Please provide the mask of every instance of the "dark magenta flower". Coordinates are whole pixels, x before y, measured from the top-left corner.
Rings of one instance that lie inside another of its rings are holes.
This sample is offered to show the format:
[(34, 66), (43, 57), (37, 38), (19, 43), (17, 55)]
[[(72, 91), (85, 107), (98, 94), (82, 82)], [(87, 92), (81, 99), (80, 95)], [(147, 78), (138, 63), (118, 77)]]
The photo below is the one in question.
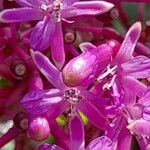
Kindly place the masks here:
[(61, 69), (65, 61), (64, 47), (62, 31), (61, 22), (61, 20), (70, 23), (67, 19), (78, 16), (93, 15), (101, 14), (106, 12), (110, 10), (113, 6), (113, 4), (106, 2), (102, 1), (82, 2), (78, 2), (78, 0), (74, 0), (70, 1), (66, 0), (60, 1), (62, 0), (41, 0), (43, 1), (37, 0), (33, 1), (29, 0), (17, 0), (15, 1), (23, 7), (24, 8), (9, 9), (5, 10), (0, 13), (0, 20), (3, 22), (8, 22), (6, 23), (13, 22), (31, 21), (36, 20), (43, 20), (39, 22), (38, 22), (34, 29), (33, 30), (31, 36), (31, 47), (35, 50), (41, 51), (47, 48), (51, 45), (52, 55), (54, 61), (57, 66), (57, 67)]
[(50, 62), (46, 56), (39, 52), (33, 52), (32, 50), (32, 57), (37, 67), (45, 76), (51, 84), (55, 87), (54, 89), (46, 90), (42, 90), (34, 89), (28, 92), (24, 97), (21, 102), (23, 106), (30, 114), (34, 115), (38, 115), (45, 114), (49, 117), (54, 119), (68, 108), (72, 111), (75, 109), (82, 111), (89, 119), (93, 124), (99, 128), (100, 128), (104, 129), (108, 123), (109, 122), (105, 116), (104, 107), (105, 103), (103, 99), (91, 93), (91, 92), (80, 86), (73, 87), (71, 88), (66, 86), (63, 81), (62, 78), (62, 73)]

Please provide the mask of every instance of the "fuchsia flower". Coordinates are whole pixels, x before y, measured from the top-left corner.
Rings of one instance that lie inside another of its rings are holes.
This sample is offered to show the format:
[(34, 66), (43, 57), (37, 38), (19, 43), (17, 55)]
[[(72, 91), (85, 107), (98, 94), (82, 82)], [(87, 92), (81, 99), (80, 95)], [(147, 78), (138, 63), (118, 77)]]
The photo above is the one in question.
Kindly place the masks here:
[(70, 21), (66, 20), (66, 19), (78, 16), (93, 15), (101, 14), (106, 12), (110, 10), (113, 6), (113, 4), (106, 2), (102, 1), (82, 2), (76, 2), (79, 0), (74, 0), (70, 1), (66, 0), (60, 1), (62, 0), (41, 0), (43, 1), (37, 0), (33, 1), (29, 0), (16, 0), (16, 2), (22, 6), (24, 7), (22, 8), (10, 9), (4, 10), (4, 11), (0, 13), (0, 20), (3, 22), (8, 22), (6, 23), (13, 22), (31, 21), (36, 20), (43, 20), (39, 22), (38, 22), (34, 29), (33, 30), (31, 36), (31, 47), (35, 50), (39, 50), (39, 51), (43, 50), (47, 48), (51, 45), (52, 52), (52, 56), (55, 63), (58, 68), (61, 69), (65, 61), (65, 56), (64, 52), (63, 39), (61, 23), (61, 20), (70, 23)]
[[(138, 56), (134, 57), (133, 53), (138, 39), (140, 35), (141, 31), (141, 24), (138, 22), (137, 22), (129, 29), (121, 46), (116, 55), (108, 66), (106, 72), (105, 72), (98, 77), (97, 80), (98, 82), (104, 79), (105, 78), (107, 78), (107, 83), (102, 87), (105, 89), (109, 89), (112, 87), (113, 92), (114, 96), (117, 91), (117, 88), (123, 88), (124, 92), (124, 100), (123, 100), (125, 104), (130, 103), (131, 103), (130, 99), (127, 97), (129, 97), (131, 92), (128, 91), (130, 91), (132, 86), (134, 85), (135, 88), (139, 86), (137, 85), (141, 83), (136, 79), (146, 78), (149, 77), (150, 73), (150, 59), (144, 56)], [(130, 83), (131, 81), (131, 85)]]
[[(108, 123), (108, 121), (106, 117), (105, 116), (104, 107), (105, 103), (104, 100), (88, 91), (83, 87), (79, 86), (73, 87), (67, 87), (64, 83), (62, 79), (62, 73), (50, 62), (46, 56), (39, 52), (33, 52), (32, 50), (32, 57), (37, 67), (45, 76), (48, 80), (55, 88), (56, 89), (44, 90), (34, 89), (27, 94), (22, 100), (21, 103), (26, 110), (32, 115), (41, 115), (46, 113), (47, 116), (54, 119), (60, 114), (65, 111), (65, 109), (69, 107), (71, 111), (78, 110), (78, 109), (84, 113), (94, 125), (100, 128), (104, 129)], [(109, 45), (104, 45), (100, 48), (105, 48), (104, 50), (110, 49)], [(107, 55), (111, 53), (109, 50), (105, 56), (109, 56)], [(103, 49), (98, 49), (101, 50)]]
[[(104, 84), (103, 88), (109, 89), (112, 96), (111, 101), (115, 104), (110, 106), (106, 107), (107, 115), (112, 117), (114, 117), (113, 121), (110, 127), (106, 128), (107, 136), (113, 141), (113, 145), (115, 148), (115, 144), (118, 149), (129, 149), (131, 144), (132, 137), (129, 130), (129, 128), (132, 132), (141, 136), (142, 135), (143, 142), (139, 142), (141, 149), (145, 149), (148, 144), (148, 141), (145, 147), (143, 136), (147, 136), (149, 132), (149, 128), (148, 127), (149, 123), (147, 121), (147, 128), (143, 129), (146, 124), (146, 120), (142, 119), (142, 115), (148, 117), (149, 115), (144, 112), (143, 107), (145, 102), (149, 105), (146, 101), (148, 94), (145, 95), (144, 93), (146, 89), (146, 85), (145, 85), (136, 79), (146, 78), (150, 76), (150, 61), (148, 57), (142, 56), (138, 56), (134, 57), (133, 54), (134, 48), (139, 37), (141, 31), (141, 27), (140, 23), (135, 23), (128, 31), (124, 40), (119, 50), (111, 64), (114, 67), (108, 69), (105, 73), (98, 77), (98, 80), (102, 80), (109, 75), (108, 80), (111, 75), (112, 77), (110, 83)], [(137, 104), (137, 97), (141, 97)], [(126, 138), (126, 142), (122, 141), (122, 138)], [(145, 111), (148, 110), (146, 107)], [(132, 123), (130, 124), (127, 126), (128, 123)], [(134, 90), (131, 92), (132, 88)]]
[[(140, 22), (135, 23), (131, 26), (126, 13), (122, 7), (121, 0), (109, 0), (104, 1), (94, 0), (17, 0), (10, 2), (7, 0), (2, 0), (4, 6), (0, 6), (0, 9), (4, 9), (0, 13), (0, 82), (0, 112), (1, 118), (0, 123), (7, 120), (13, 120), (13, 124), (7, 132), (0, 136), (0, 149), (11, 140), (15, 138), (15, 150), (19, 150), (26, 149), (33, 150), (38, 147), (31, 140), (39, 141), (38, 150), (131, 150), (134, 142), (142, 150), (150, 150), (150, 83), (150, 68), (149, 49), (146, 45), (149, 40), (150, 27), (149, 23), (144, 20), (144, 8), (145, 4), (137, 4), (137, 20), (142, 21), (142, 27)], [(125, 36), (120, 34), (114, 27), (119, 20), (127, 31)], [(150, 0), (122, 0), (124, 2), (146, 2)], [(114, 5), (108, 2), (116, 2), (116, 7), (112, 9)]]

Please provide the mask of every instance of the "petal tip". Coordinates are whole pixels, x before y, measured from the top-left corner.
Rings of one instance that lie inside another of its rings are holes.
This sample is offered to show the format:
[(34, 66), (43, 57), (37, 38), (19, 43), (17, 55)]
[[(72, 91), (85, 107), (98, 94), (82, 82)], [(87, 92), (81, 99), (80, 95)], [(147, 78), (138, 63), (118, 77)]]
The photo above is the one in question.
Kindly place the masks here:
[(7, 10), (5, 11), (0, 12), (0, 22), (5, 23), (7, 23), (7, 21), (3, 18), (4, 14)]
[(103, 4), (107, 6), (106, 7), (109, 9), (112, 9), (114, 6), (114, 4), (104, 1), (103, 0)]
[(141, 33), (142, 27), (142, 26), (141, 22), (137, 22), (133, 24), (131, 28), (131, 30), (135, 30), (139, 33)]

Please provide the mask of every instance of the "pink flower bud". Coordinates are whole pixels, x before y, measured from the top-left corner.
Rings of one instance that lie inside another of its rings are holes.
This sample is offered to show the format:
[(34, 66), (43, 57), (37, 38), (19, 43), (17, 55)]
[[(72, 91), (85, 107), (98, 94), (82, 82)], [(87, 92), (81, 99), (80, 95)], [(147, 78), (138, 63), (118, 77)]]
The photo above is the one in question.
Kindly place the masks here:
[(34, 140), (38, 141), (42, 141), (47, 139), (50, 133), (50, 127), (48, 122), (46, 118), (42, 117), (36, 117), (38, 118), (34, 118), (30, 121), (28, 129), (29, 136)]

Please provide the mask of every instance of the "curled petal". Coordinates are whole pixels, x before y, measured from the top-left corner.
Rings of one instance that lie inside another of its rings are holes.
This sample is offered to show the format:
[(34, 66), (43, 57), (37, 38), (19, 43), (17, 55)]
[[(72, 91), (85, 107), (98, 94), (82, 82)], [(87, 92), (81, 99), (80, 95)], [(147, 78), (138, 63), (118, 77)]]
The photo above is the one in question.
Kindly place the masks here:
[(143, 95), (138, 101), (138, 103), (142, 105), (148, 107), (146, 106), (150, 106), (150, 88), (146, 88), (148, 89), (144, 92), (146, 93), (143, 93)]
[(119, 64), (123, 63), (127, 61), (132, 57), (134, 50), (135, 47), (138, 39), (139, 39), (141, 31), (141, 24), (142, 23), (138, 22), (134, 24), (133, 24), (131, 28), (128, 31), (122, 44), (115, 58), (115, 61)]
[(123, 74), (124, 73), (135, 78), (145, 78), (150, 77), (150, 59), (144, 56), (138, 56), (136, 57), (135, 57), (127, 62), (122, 64), (121, 66), (123, 70)]
[(46, 17), (45, 16), (44, 20), (41, 21), (37, 23), (37, 24), (33, 30), (31, 36), (31, 46), (34, 50), (41, 51), (49, 47), (50, 43), (50, 42), (52, 39), (54, 34), (55, 28), (55, 22), (54, 24), (53, 20), (50, 19)]
[(59, 89), (64, 89), (65, 87), (64, 83), (62, 81), (62, 75), (60, 71), (50, 62), (48, 58), (41, 53), (39, 52), (34, 52), (32, 51), (31, 53), (33, 60), (37, 67), (43, 74), (53, 86)]
[[(76, 116), (70, 120), (70, 125), (69, 123), (70, 130), (71, 146), (71, 150), (84, 150), (84, 144), (85, 146), (84, 137), (84, 129), (83, 124), (80, 119)], [(77, 128), (78, 130), (78, 131), (76, 130)]]
[(110, 139), (106, 136), (102, 136), (100, 137), (99, 137), (94, 140), (90, 143), (86, 149), (87, 150), (112, 150), (113, 148), (111, 139)]
[(148, 120), (146, 121), (150, 121), (150, 106), (146, 106), (148, 107), (144, 107), (143, 109), (143, 113), (142, 116), (143, 114), (143, 119)]
[(150, 122), (143, 119), (137, 119), (139, 120), (132, 121), (127, 127), (130, 131), (138, 135), (149, 136), (150, 134)]
[(70, 7), (67, 8), (62, 11), (62, 17), (64, 18), (68, 18), (77, 16), (86, 15), (95, 15), (104, 13), (108, 11), (112, 8), (114, 7), (114, 5), (110, 3), (103, 1), (90, 1), (88, 2), (77, 2), (73, 3)]
[[(147, 86), (142, 83), (139, 81), (129, 76), (127, 76), (122, 79), (122, 83), (124, 90), (125, 94), (123, 95), (125, 95), (124, 100), (125, 105), (132, 106), (136, 103), (136, 96), (141, 97), (144, 93), (146, 90)], [(131, 89), (133, 89), (135, 90), (131, 92)]]
[(64, 43), (62, 31), (61, 22), (57, 22), (55, 25), (55, 29), (53, 38), (51, 40), (51, 51), (53, 60), (56, 66), (61, 70), (65, 62), (65, 56), (64, 47)]
[(28, 21), (37, 20), (41, 20), (43, 18), (44, 14), (43, 14), (39, 11), (38, 11), (35, 9), (29, 7), (25, 7), (23, 8), (19, 8), (9, 9), (5, 10), (0, 13), (0, 21), (3, 22), (7, 23), (14, 22), (21, 22)]

